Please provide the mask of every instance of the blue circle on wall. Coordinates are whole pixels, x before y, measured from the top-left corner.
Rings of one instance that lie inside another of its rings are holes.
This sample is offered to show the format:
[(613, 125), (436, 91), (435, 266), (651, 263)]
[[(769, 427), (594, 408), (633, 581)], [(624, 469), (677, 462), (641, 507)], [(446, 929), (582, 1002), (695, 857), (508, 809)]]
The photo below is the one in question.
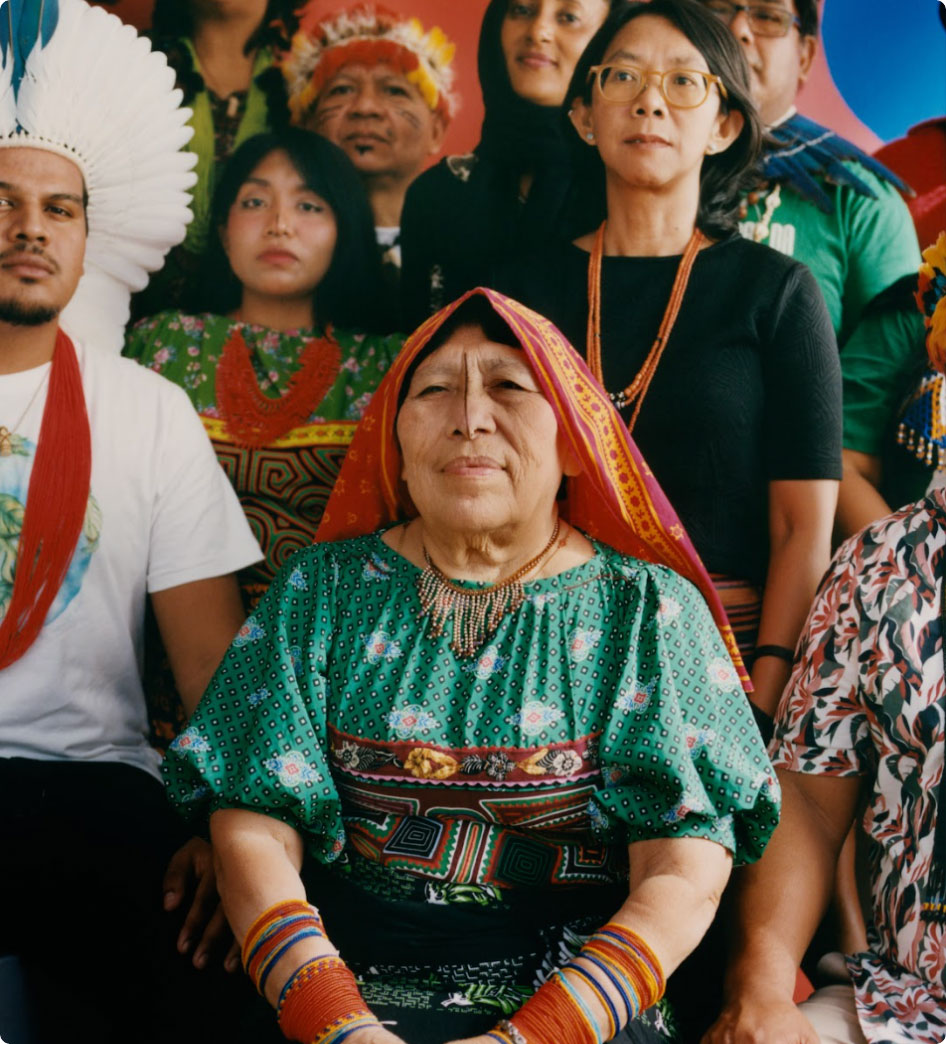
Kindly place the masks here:
[(946, 114), (946, 31), (941, 0), (898, 0), (895, 5), (888, 0), (825, 0), (823, 15), (823, 43), (826, 58), (833, 80), (850, 109), (885, 142), (900, 137), (912, 126), (926, 119)]

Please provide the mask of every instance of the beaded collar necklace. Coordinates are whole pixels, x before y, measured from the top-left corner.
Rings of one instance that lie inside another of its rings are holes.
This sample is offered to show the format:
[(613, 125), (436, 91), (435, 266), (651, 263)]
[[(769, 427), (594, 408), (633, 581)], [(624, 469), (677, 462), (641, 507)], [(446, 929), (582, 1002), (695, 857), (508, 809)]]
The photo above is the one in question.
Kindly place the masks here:
[[(498, 582), (485, 588), (469, 589), (454, 583), (433, 563), (425, 546), (423, 550), (426, 567), (418, 577), (417, 584), (421, 608), (418, 618), (430, 615), (431, 623), (430, 632), (433, 637), (439, 637), (444, 633), (448, 617), (453, 613), (453, 634), (450, 647), (460, 657), (470, 657), (496, 629), (504, 615), (517, 609), (526, 600), (522, 580), (546, 558), (559, 536), (561, 523), (557, 518), (550, 539), (540, 552), (509, 576)], [(562, 539), (560, 546), (564, 546), (567, 536)]]

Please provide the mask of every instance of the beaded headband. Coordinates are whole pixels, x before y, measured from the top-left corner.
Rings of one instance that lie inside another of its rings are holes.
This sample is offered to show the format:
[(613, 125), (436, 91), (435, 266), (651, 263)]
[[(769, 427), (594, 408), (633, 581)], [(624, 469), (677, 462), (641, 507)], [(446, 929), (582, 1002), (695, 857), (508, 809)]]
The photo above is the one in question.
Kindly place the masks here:
[(381, 6), (361, 4), (317, 22), (305, 7), (300, 14), (300, 28), (292, 38), (290, 51), (280, 57), (279, 62), (287, 85), (290, 111), (296, 123), (314, 105), (323, 87), (345, 64), (360, 63), (372, 65), (385, 62), (402, 71), (408, 80), (417, 87), (429, 108), (448, 121), (457, 109), (457, 100), (453, 92), (453, 71), (451, 64), (456, 47), (436, 25), (426, 33), (417, 18), (403, 18)]

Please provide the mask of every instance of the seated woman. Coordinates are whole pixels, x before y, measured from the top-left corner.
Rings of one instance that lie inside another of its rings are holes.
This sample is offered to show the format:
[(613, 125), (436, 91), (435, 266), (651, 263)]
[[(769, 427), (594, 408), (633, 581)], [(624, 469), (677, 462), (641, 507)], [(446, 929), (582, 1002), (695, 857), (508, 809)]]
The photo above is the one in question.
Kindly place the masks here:
[(409, 329), (475, 285), (488, 284), (493, 265), (512, 250), (539, 246), (554, 236), (570, 211), (572, 162), (568, 129), (560, 110), (577, 59), (607, 14), (612, 0), (490, 0), (483, 18), (478, 51), (478, 70), (485, 112), (481, 139), (471, 154), (448, 157), (423, 174), (408, 189), (401, 220), (402, 272), (402, 311)]
[(623, 5), (609, 17), (580, 58), (568, 94), (578, 147), (606, 186), (607, 220), (595, 231), (512, 266), (498, 276), (496, 285), (547, 316), (575, 343), (585, 343), (590, 366), (611, 396), (718, 585), (752, 674), (756, 705), (771, 716), (788, 676), (793, 650), (820, 577), (829, 562), (832, 521), (841, 471), (841, 381), (833, 331), (821, 293), (805, 266), (737, 234), (739, 187), (757, 160), (761, 126), (749, 97), (749, 69), (736, 40), (710, 11), (688, 0)]
[[(362, 421), (323, 519), (319, 543), (288, 563), (237, 637), (188, 728), (169, 751), (164, 770), (171, 800), (191, 819), (210, 817), (223, 901), (249, 971), (291, 1040), (385, 1044), (644, 1041), (671, 1039), (672, 1015), (660, 1001), (664, 980), (708, 926), (732, 862), (757, 859), (777, 819), (778, 793), (722, 632), (723, 610), (682, 529), (590, 372), (550, 322), (492, 291), (478, 289), (421, 326), (389, 372)], [(567, 510), (557, 507), (563, 475), (569, 477)]]

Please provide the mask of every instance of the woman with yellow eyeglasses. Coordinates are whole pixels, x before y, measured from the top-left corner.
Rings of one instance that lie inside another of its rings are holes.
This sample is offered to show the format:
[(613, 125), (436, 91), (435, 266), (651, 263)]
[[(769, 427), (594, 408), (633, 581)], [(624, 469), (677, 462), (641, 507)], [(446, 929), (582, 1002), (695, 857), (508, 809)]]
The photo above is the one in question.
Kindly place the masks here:
[(577, 143), (606, 203), (606, 219), (587, 234), (527, 262), (509, 263), (498, 275), (498, 286), (548, 317), (577, 345), (584, 345), (589, 363), (623, 416), (720, 590), (754, 683), (756, 708), (771, 717), (787, 680), (794, 647), (817, 585), (829, 561), (831, 528), (840, 474), (840, 385), (838, 356), (831, 324), (819, 289), (805, 266), (737, 234), (739, 188), (751, 179), (760, 148), (761, 126), (749, 94), (749, 70), (738, 44), (718, 17), (691, 0), (623, 4), (611, 13), (578, 62), (566, 100)]

